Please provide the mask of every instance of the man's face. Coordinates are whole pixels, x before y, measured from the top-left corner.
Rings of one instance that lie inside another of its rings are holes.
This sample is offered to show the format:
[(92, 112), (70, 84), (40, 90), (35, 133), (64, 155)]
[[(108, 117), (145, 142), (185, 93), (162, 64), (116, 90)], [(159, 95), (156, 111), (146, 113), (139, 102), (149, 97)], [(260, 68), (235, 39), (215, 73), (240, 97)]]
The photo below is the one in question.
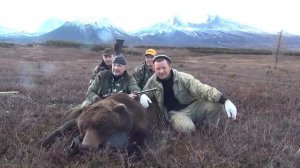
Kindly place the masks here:
[(106, 54), (104, 55), (103, 56), (103, 60), (106, 65), (112, 65), (112, 60), (114, 59), (114, 55), (112, 54)]
[(165, 79), (169, 77), (171, 73), (171, 65), (168, 65), (170, 64), (166, 61), (168, 60), (164, 60), (160, 62), (155, 62), (154, 65), (154, 69), (156, 76), (160, 79)]
[(147, 65), (149, 69), (152, 69), (154, 56), (150, 55), (146, 55), (145, 58), (146, 65)]
[(113, 75), (118, 76), (122, 75), (126, 69), (126, 65), (119, 64), (115, 63), (113, 63), (112, 66), (112, 71)]

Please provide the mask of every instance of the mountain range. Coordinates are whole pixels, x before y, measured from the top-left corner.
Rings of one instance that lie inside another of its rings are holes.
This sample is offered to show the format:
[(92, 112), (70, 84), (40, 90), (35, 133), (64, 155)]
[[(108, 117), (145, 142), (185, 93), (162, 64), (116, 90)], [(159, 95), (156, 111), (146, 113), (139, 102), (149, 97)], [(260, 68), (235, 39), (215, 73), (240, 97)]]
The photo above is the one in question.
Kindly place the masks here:
[[(142, 29), (133, 33), (128, 33), (121, 28), (113, 25), (108, 19), (101, 19), (97, 21), (89, 22), (76, 21), (72, 22), (52, 19), (45, 22), (41, 25), (40, 30), (35, 33), (16, 32), (0, 26), (0, 41), (5, 42), (30, 43), (43, 42), (50, 40), (60, 40), (75, 41), (83, 43), (102, 44), (113, 44), (116, 38), (125, 40), (125, 45), (157, 45), (183, 47), (215, 47), (238, 48), (274, 48), (277, 42), (278, 35), (262, 31), (253, 27), (246, 25), (227, 19), (217, 16), (210, 16), (205, 23), (192, 23), (184, 21), (178, 17), (174, 17), (170, 19)], [(300, 36), (288, 34), (284, 36), (283, 44), (287, 49), (296, 50), (300, 49)]]

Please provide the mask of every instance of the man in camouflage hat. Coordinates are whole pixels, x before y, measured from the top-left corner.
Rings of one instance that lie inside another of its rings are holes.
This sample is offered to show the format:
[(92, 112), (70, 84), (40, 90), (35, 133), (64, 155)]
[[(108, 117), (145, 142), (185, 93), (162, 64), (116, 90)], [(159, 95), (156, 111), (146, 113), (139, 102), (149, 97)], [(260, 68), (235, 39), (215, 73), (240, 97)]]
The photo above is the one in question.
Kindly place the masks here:
[(97, 74), (89, 87), (87, 92), (86, 99), (82, 104), (81, 107), (83, 107), (91, 104), (95, 102), (99, 99), (104, 98), (111, 95), (111, 94), (118, 93), (120, 92), (129, 94), (130, 97), (135, 98), (137, 97), (137, 95), (133, 93), (136, 91), (140, 91), (140, 88), (138, 87), (136, 82), (133, 76), (126, 71), (126, 61), (125, 57), (121, 55), (122, 56), (116, 56), (113, 61), (111, 70), (106, 70), (102, 71)]
[(155, 72), (155, 75), (151, 76), (145, 85), (144, 90), (155, 88), (158, 89), (154, 92), (148, 92), (140, 96), (140, 102), (144, 108), (147, 108), (151, 102), (150, 98), (157, 101), (161, 112), (163, 112), (166, 119), (176, 131), (184, 133), (189, 133), (195, 130), (195, 123), (199, 123), (205, 121), (211, 123), (213, 126), (218, 127), (220, 112), (225, 110), (229, 118), (236, 119), (237, 111), (236, 107), (230, 100), (225, 98), (220, 91), (215, 88), (201, 82), (193, 77), (192, 75), (182, 72), (176, 70), (171, 67), (171, 59), (165, 55), (157, 55), (153, 60), (153, 64)]
[(145, 51), (145, 62), (142, 64), (136, 67), (134, 71), (133, 75), (135, 78), (139, 87), (140, 87), (142, 90), (145, 85), (148, 79), (153, 75), (154, 71), (152, 69), (153, 63), (153, 59), (156, 54), (157, 54), (156, 50), (150, 48)]
[(90, 85), (95, 78), (97, 73), (101, 72), (99, 71), (110, 70), (112, 67), (112, 60), (114, 59), (115, 55), (115, 53), (113, 49), (111, 48), (105, 48), (102, 53), (102, 60), (100, 64), (95, 67), (92, 73), (91, 78), (89, 82)]

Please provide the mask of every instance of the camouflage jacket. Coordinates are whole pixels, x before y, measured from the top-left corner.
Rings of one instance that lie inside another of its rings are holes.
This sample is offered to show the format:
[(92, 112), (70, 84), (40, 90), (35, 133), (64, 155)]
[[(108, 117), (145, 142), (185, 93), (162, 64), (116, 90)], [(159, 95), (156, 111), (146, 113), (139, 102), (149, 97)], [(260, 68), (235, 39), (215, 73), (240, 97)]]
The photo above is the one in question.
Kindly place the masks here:
[[(206, 84), (201, 83), (198, 79), (195, 79), (192, 75), (182, 72), (177, 71), (176, 69), (172, 69), (172, 70), (174, 74), (174, 82), (173, 86), (174, 94), (175, 98), (182, 104), (190, 104), (194, 101), (198, 99), (204, 99), (210, 102), (217, 103), (218, 103), (221, 97), (221, 92), (217, 90), (217, 89)], [(162, 112), (164, 112), (165, 116), (167, 119), (169, 118), (168, 113), (165, 109), (164, 104), (164, 92), (162, 84), (158, 81), (156, 75), (152, 75), (146, 84), (144, 88), (144, 90), (153, 88), (157, 88), (157, 90), (152, 92), (147, 92), (146, 94), (152, 99), (156, 99), (158, 103), (159, 107)]]
[(111, 70), (106, 70), (98, 73), (92, 83), (89, 87), (87, 93), (87, 98), (91, 103), (95, 102), (97, 98), (101, 97), (102, 98), (109, 94), (114, 93), (121, 92), (129, 94), (133, 92), (134, 91), (140, 91), (140, 89), (137, 85), (135, 80), (133, 76), (129, 74), (125, 71), (122, 77), (116, 80), (113, 78)]
[(99, 73), (100, 71), (109, 70), (111, 69), (111, 66), (106, 65), (104, 61), (102, 59), (102, 62), (93, 69), (90, 81), (89, 82), (90, 85), (95, 78), (98, 72)]
[(154, 72), (148, 68), (148, 67), (145, 62), (144, 63), (140, 65), (135, 68), (134, 73), (133, 75), (136, 81), (138, 86), (142, 89), (143, 89), (143, 88), (147, 82), (149, 78), (153, 75)]

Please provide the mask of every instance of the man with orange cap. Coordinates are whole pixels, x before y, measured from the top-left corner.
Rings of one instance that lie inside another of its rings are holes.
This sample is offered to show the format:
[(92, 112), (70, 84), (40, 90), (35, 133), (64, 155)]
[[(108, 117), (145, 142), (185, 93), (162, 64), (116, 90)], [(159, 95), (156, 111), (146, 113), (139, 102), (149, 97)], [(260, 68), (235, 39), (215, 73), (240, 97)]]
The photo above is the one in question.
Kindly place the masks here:
[(133, 75), (137, 83), (141, 90), (142, 90), (145, 85), (150, 77), (153, 75), (154, 71), (152, 69), (153, 64), (153, 60), (154, 56), (156, 56), (157, 53), (155, 49), (150, 48), (145, 51), (145, 62), (142, 64), (136, 67), (134, 71)]

